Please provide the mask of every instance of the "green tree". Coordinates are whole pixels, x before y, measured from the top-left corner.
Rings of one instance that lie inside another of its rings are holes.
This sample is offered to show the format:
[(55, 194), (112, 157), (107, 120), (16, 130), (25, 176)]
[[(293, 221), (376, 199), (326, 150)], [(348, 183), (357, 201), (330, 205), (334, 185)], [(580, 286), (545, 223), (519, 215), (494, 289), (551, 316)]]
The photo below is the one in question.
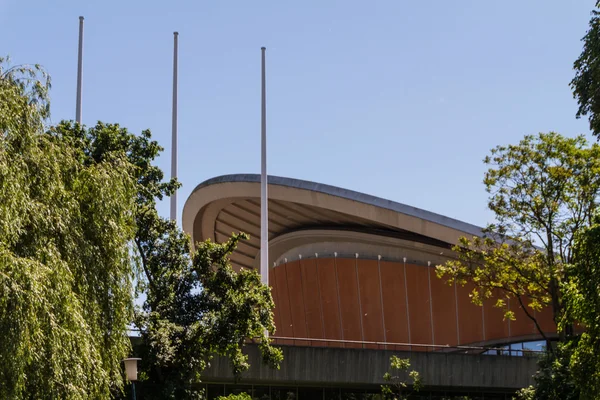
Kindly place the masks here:
[(147, 362), (145, 371), (148, 381), (162, 388), (162, 392), (156, 394), (156, 398), (188, 399), (201, 397), (196, 384), (200, 382), (200, 374), (214, 355), (228, 356), (232, 370), (237, 377), (249, 367), (247, 356), (242, 351), (244, 344), (250, 340), (257, 340), (263, 356), (263, 362), (273, 368), (278, 368), (282, 357), (281, 350), (271, 346), (264, 330), (274, 333), (272, 310), (274, 306), (269, 287), (260, 283), (260, 277), (256, 271), (245, 269), (236, 274), (229, 262), (229, 256), (239, 240), (248, 237), (242, 234), (233, 236), (231, 240), (223, 244), (208, 242), (200, 243), (193, 255), (192, 262), (184, 261), (175, 270), (172, 266), (165, 268), (160, 262), (148, 269), (154, 272), (150, 279), (161, 287), (147, 290), (148, 299), (138, 320), (143, 339), (142, 356)]
[(229, 263), (229, 256), (239, 241), (247, 237), (242, 234), (233, 236), (231, 240), (223, 244), (207, 242), (198, 244), (197, 250), (192, 250), (189, 236), (178, 229), (175, 223), (159, 216), (155, 203), (174, 192), (180, 186), (175, 180), (163, 181), (163, 172), (152, 163), (162, 150), (147, 130), (138, 136), (115, 124), (98, 124), (88, 130), (66, 121), (52, 129), (59, 135), (73, 138), (81, 147), (91, 163), (123, 152), (134, 167), (133, 176), (137, 183), (134, 214), (135, 230), (132, 242), (138, 281), (138, 291), (145, 295), (143, 307), (136, 312), (135, 323), (141, 333), (143, 345), (138, 349), (142, 357), (141, 376), (147, 386), (156, 387), (146, 397), (186, 399), (201, 396), (197, 389), (201, 373), (214, 354), (229, 356), (234, 374), (238, 375), (249, 367), (242, 349), (247, 340), (253, 339), (258, 341), (266, 363), (276, 368), (282, 357), (281, 351), (271, 346), (264, 331), (274, 332), (272, 309), (274, 305), (269, 288), (261, 283), (259, 274), (253, 270), (245, 270), (235, 273)]
[[(591, 225), (597, 206), (600, 187), (600, 147), (596, 144), (589, 145), (584, 137), (567, 138), (555, 133), (542, 133), (535, 136), (527, 136), (517, 145), (497, 146), (484, 161), (490, 167), (485, 175), (484, 183), (490, 196), (488, 205), (495, 215), (497, 221), (486, 228), (486, 237), (462, 238), (454, 248), (457, 258), (437, 267), (438, 275), (463, 284), (468, 280), (476, 286), (471, 295), (473, 303), (481, 305), (483, 300), (497, 297), (497, 307), (506, 307), (505, 298), (514, 299), (536, 325), (540, 334), (545, 336), (532, 311), (551, 306), (555, 322), (559, 324), (564, 316), (565, 306), (559, 285), (567, 281), (567, 265), (572, 261), (574, 237), (579, 230)], [(561, 336), (563, 340), (571, 333), (571, 324), (562, 324)], [(507, 310), (506, 317), (515, 319), (514, 311)]]
[(67, 121), (46, 130), (45, 122), (49, 114), (49, 79), (38, 66), (6, 68), (0, 59), (0, 252), (0, 331), (3, 336), (0, 347), (0, 398), (63, 398), (68, 399), (107, 398), (122, 387), (121, 360), (131, 352), (126, 329), (134, 317), (132, 278), (137, 277), (138, 287), (146, 296), (143, 309), (135, 313), (135, 321), (142, 330), (144, 361), (141, 377), (159, 386), (158, 398), (193, 398), (193, 384), (199, 381), (200, 373), (214, 353), (229, 356), (236, 375), (249, 367), (241, 349), (247, 340), (257, 339), (266, 362), (276, 368), (282, 357), (281, 351), (271, 346), (264, 330), (274, 331), (270, 290), (262, 284), (256, 271), (234, 272), (228, 262), (229, 255), (243, 235), (236, 235), (226, 244), (203, 243), (197, 251), (191, 251), (189, 237), (157, 214), (156, 201), (170, 195), (179, 185), (175, 180), (163, 182), (163, 172), (152, 163), (162, 149), (147, 130), (138, 136), (115, 124), (100, 123), (89, 129)]
[(564, 357), (572, 378), (581, 392), (581, 399), (600, 399), (600, 252), (600, 216), (596, 216), (594, 223), (591, 227), (582, 230), (577, 237), (574, 249), (573, 263), (566, 268), (570, 279), (563, 286), (566, 310), (562, 324), (581, 323), (585, 328), (585, 332), (565, 345), (565, 353), (570, 357)]
[(121, 361), (131, 350), (126, 328), (132, 317), (132, 275), (129, 253), (129, 242), (133, 239), (134, 227), (132, 216), (135, 186), (130, 174), (132, 167), (123, 153), (116, 153), (98, 162), (83, 162), (85, 156), (73, 138), (45, 132), (45, 122), (49, 114), (48, 90), (50, 81), (39, 66), (6, 67), (5, 60), (0, 60), (0, 335), (0, 399), (96, 399), (107, 398), (122, 385)]
[(252, 400), (252, 398), (249, 394), (245, 393), (242, 393), (238, 394), (231, 394), (227, 396), (221, 396), (216, 399), (218, 400)]
[(596, 137), (600, 137), (600, 13), (598, 9), (600, 6), (600, 1), (596, 1), (596, 10), (591, 11), (592, 16), (589, 23), (589, 28), (582, 40), (583, 44), (583, 49), (578, 59), (574, 62), (575, 76), (570, 84), (573, 91), (573, 96), (577, 100), (579, 107), (576, 115), (578, 119), (583, 116), (588, 116), (589, 124), (591, 130)]
[(572, 354), (572, 342), (576, 342), (577, 338), (573, 338), (568, 342), (559, 343), (555, 352), (543, 354), (538, 362), (538, 370), (533, 377), (535, 382), (535, 386), (531, 386), (518, 391), (516, 398), (520, 400), (553, 400), (557, 399), (566, 400), (572, 400), (595, 399), (595, 397), (581, 397), (581, 392), (580, 387), (574, 379), (570, 366)]
[(408, 399), (410, 395), (419, 391), (423, 386), (423, 384), (418, 371), (414, 370), (410, 370), (410, 360), (400, 358), (394, 355), (390, 357), (390, 371), (385, 373), (383, 378), (387, 383), (381, 387), (383, 398), (397, 400), (404, 400)]

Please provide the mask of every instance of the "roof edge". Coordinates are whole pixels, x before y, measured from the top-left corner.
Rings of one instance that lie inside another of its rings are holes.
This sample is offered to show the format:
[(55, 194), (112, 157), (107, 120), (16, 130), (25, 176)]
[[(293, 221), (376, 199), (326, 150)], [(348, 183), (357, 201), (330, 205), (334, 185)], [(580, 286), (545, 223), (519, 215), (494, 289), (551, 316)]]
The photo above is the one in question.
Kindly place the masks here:
[[(415, 207), (351, 190), (314, 182), (304, 180), (268, 175), (268, 184), (306, 190), (317, 192), (346, 199), (412, 216), (476, 236), (483, 236), (483, 228), (478, 226)], [(224, 183), (260, 183), (260, 174), (229, 174), (215, 177), (204, 181), (196, 186), (189, 196), (203, 188), (212, 185)]]

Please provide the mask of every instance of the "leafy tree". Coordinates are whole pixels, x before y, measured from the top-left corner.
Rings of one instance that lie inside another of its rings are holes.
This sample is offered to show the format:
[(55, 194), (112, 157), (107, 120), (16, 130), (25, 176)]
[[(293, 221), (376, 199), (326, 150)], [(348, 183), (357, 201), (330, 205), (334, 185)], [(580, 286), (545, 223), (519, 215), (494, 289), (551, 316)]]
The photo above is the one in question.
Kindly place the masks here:
[(85, 155), (73, 138), (45, 132), (45, 122), (49, 114), (48, 90), (50, 80), (39, 66), (6, 67), (5, 60), (0, 60), (0, 335), (0, 399), (108, 399), (122, 384), (121, 361), (131, 350), (126, 328), (132, 317), (132, 277), (128, 245), (133, 238), (134, 228), (132, 216), (135, 186), (130, 174), (132, 167), (121, 151), (96, 162), (83, 162)]
[(107, 398), (122, 386), (121, 360), (131, 351), (126, 329), (133, 318), (132, 280), (136, 275), (140, 290), (145, 290), (146, 300), (134, 319), (142, 331), (144, 361), (142, 377), (161, 386), (158, 398), (192, 398), (191, 388), (213, 354), (229, 355), (236, 375), (249, 367), (241, 348), (247, 339), (258, 338), (266, 362), (275, 367), (282, 358), (281, 351), (271, 346), (264, 330), (274, 331), (271, 295), (255, 271), (233, 272), (228, 262), (229, 255), (243, 235), (236, 235), (226, 244), (203, 243), (192, 253), (189, 239), (175, 224), (160, 217), (156, 210), (156, 201), (171, 194), (179, 185), (175, 180), (163, 182), (163, 172), (152, 163), (162, 149), (147, 130), (137, 137), (118, 125), (100, 123), (89, 129), (67, 121), (46, 130), (45, 122), (49, 114), (49, 79), (38, 66), (6, 68), (0, 59), (0, 234), (0, 329), (3, 339), (0, 345), (0, 398)]
[(274, 305), (268, 287), (261, 284), (257, 271), (244, 269), (237, 273), (230, 266), (229, 257), (239, 240), (248, 237), (242, 234), (233, 236), (231, 240), (223, 244), (217, 244), (209, 241), (199, 244), (197, 251), (193, 254), (192, 262), (181, 262), (176, 270), (171, 265), (168, 269), (158, 262), (149, 268), (153, 282), (160, 282), (158, 288), (148, 290), (148, 299), (144, 306), (144, 312), (140, 313), (138, 323), (142, 328), (143, 346), (143, 358), (148, 361), (146, 372), (148, 380), (164, 388), (157, 398), (201, 398), (196, 386), (202, 371), (216, 354), (229, 357), (232, 369), (236, 376), (249, 368), (247, 357), (241, 349), (249, 339), (257, 339), (263, 355), (263, 361), (273, 368), (278, 368), (282, 357), (281, 351), (271, 346), (264, 330), (274, 333), (272, 310)]
[(281, 351), (271, 346), (264, 330), (274, 333), (272, 310), (274, 306), (269, 288), (260, 282), (260, 277), (255, 270), (244, 270), (235, 274), (229, 263), (229, 256), (239, 241), (247, 237), (242, 234), (233, 236), (231, 240), (223, 244), (207, 242), (199, 244), (197, 250), (191, 251), (189, 236), (178, 229), (175, 223), (159, 216), (156, 207), (156, 201), (172, 194), (180, 185), (174, 180), (163, 182), (163, 172), (152, 163), (162, 149), (147, 130), (138, 136), (115, 124), (99, 124), (88, 130), (64, 121), (52, 130), (65, 137), (75, 138), (90, 161), (101, 160), (115, 153), (124, 153), (134, 168), (133, 173), (136, 183), (135, 210), (133, 214), (135, 230), (132, 242), (139, 282), (138, 290), (146, 295), (143, 307), (136, 312), (135, 323), (141, 333), (142, 345), (138, 350), (142, 358), (140, 377), (148, 387), (156, 387), (146, 397), (186, 399), (199, 397), (201, 393), (197, 391), (200, 375), (214, 354), (229, 356), (234, 374), (238, 375), (249, 367), (241, 348), (248, 339), (257, 339), (264, 356), (264, 361), (276, 368), (282, 358)]
[[(560, 284), (567, 281), (567, 265), (572, 261), (574, 237), (579, 230), (591, 225), (593, 216), (597, 208), (600, 185), (600, 147), (596, 144), (589, 146), (584, 137), (567, 138), (555, 133), (541, 133), (535, 136), (527, 136), (517, 145), (495, 147), (484, 161), (490, 167), (485, 176), (484, 183), (490, 196), (488, 206), (495, 214), (497, 221), (487, 227), (485, 238), (461, 238), (459, 244), (453, 248), (458, 258), (436, 268), (439, 276), (464, 284), (467, 280), (475, 284), (471, 300), (479, 305), (499, 292), (501, 296), (497, 300), (497, 307), (506, 307), (505, 298), (515, 299), (527, 315), (536, 325), (540, 334), (545, 336), (532, 311), (550, 305), (556, 324), (560, 323), (564, 315), (565, 305), (561, 295)], [(571, 333), (571, 324), (562, 324), (561, 336), (563, 340)], [(514, 312), (507, 310), (506, 317), (515, 319)]]
[(553, 400), (557, 399), (566, 400), (572, 400), (593, 399), (596, 397), (581, 397), (580, 387), (576, 383), (570, 368), (570, 362), (572, 355), (571, 345), (568, 343), (560, 343), (554, 353), (544, 353), (538, 363), (538, 370), (534, 376), (535, 385), (519, 390), (516, 397), (519, 400)]
[(583, 116), (588, 116), (590, 129), (596, 137), (600, 137), (600, 11), (597, 10), (600, 6), (600, 1), (596, 1), (596, 9), (591, 12), (592, 16), (589, 23), (589, 29), (583, 38), (583, 49), (578, 59), (574, 62), (575, 76), (570, 84), (573, 91), (573, 96), (577, 99), (579, 106), (576, 116), (579, 118)]
[(600, 250), (600, 216), (596, 216), (594, 225), (581, 231), (577, 238), (574, 248), (573, 262), (567, 269), (570, 279), (563, 286), (566, 309), (563, 324), (568, 324), (576, 321), (585, 326), (585, 331), (577, 338), (569, 342), (565, 347), (565, 351), (569, 356), (566, 362), (573, 380), (581, 392), (581, 399), (595, 399), (600, 398)]
[[(419, 391), (423, 386), (423, 384), (418, 371), (410, 370), (410, 360), (400, 358), (394, 355), (390, 357), (390, 371), (385, 373), (383, 379), (388, 383), (382, 386), (382, 396), (387, 399), (402, 400), (408, 399), (411, 394)], [(401, 374), (408, 377), (408, 380), (406, 380)], [(410, 390), (407, 389), (410, 384)]]
[(252, 398), (249, 394), (245, 393), (242, 393), (238, 394), (231, 394), (227, 396), (220, 396), (216, 399), (219, 400), (252, 400)]

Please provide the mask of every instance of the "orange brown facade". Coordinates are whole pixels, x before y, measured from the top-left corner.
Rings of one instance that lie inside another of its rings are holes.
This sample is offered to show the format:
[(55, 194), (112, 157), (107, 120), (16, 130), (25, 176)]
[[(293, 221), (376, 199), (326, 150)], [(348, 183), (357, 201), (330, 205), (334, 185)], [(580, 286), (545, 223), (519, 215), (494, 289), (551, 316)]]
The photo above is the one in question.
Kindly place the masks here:
[[(516, 321), (504, 320), (504, 310), (494, 307), (495, 299), (487, 300), (482, 307), (473, 305), (469, 296), (473, 285), (450, 285), (436, 276), (434, 267), (453, 258), (452, 246), (463, 236), (481, 236), (481, 228), (434, 213), (356, 192), (317, 183), (269, 176), (269, 280), (275, 305), (276, 341), (281, 344), (308, 346), (364, 347), (420, 350), (424, 351), (443, 350), (442, 346), (486, 346), (538, 340), (542, 337), (514, 298), (506, 304), (516, 315)], [(240, 245), (231, 258), (234, 268), (260, 268), (260, 180), (258, 175), (230, 175), (211, 179), (199, 185), (186, 201), (183, 214), (183, 227), (195, 243), (206, 239), (223, 241), (233, 232), (245, 231), (251, 238)], [(551, 336), (556, 332), (550, 309), (537, 313), (530, 309), (544, 332)]]
[[(397, 262), (341, 258), (313, 258), (289, 262), (270, 269), (270, 280), (275, 307), (276, 336), (280, 337), (411, 344), (446, 345), (450, 346), (498, 344), (537, 339), (539, 335), (533, 323), (513, 300), (509, 307), (518, 315), (515, 321), (504, 320), (504, 311), (495, 307), (492, 300), (486, 301), (483, 307), (472, 304), (469, 295), (472, 286), (449, 285), (437, 277), (433, 267)], [(365, 347), (361, 344), (278, 339), (281, 344), (358, 347)], [(543, 329), (548, 332), (556, 331), (549, 308), (536, 316)], [(434, 348), (413, 346), (412, 350), (431, 350)], [(377, 347), (401, 349), (405, 346), (388, 346)]]

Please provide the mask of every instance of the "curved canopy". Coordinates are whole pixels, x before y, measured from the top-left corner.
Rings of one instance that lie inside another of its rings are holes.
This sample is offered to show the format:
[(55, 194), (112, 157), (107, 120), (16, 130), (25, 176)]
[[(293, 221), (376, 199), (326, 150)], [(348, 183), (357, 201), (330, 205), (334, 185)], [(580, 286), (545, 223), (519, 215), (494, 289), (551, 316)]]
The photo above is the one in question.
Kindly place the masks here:
[[(342, 241), (351, 236), (356, 240), (366, 243), (377, 242), (372, 238), (379, 237), (383, 240), (417, 244), (425, 251), (433, 249), (447, 248), (456, 243), (460, 236), (478, 236), (483, 233), (480, 227), (417, 208), (353, 191), (313, 182), (273, 176), (269, 176), (269, 222), (270, 260), (275, 261), (293, 247), (323, 240)], [(197, 242), (209, 239), (223, 242), (234, 232), (246, 231), (252, 238), (240, 244), (231, 261), (241, 267), (258, 267), (260, 240), (260, 174), (239, 174), (222, 176), (207, 180), (196, 187), (186, 201), (183, 212), (183, 229)], [(365, 237), (358, 240), (357, 235)]]

